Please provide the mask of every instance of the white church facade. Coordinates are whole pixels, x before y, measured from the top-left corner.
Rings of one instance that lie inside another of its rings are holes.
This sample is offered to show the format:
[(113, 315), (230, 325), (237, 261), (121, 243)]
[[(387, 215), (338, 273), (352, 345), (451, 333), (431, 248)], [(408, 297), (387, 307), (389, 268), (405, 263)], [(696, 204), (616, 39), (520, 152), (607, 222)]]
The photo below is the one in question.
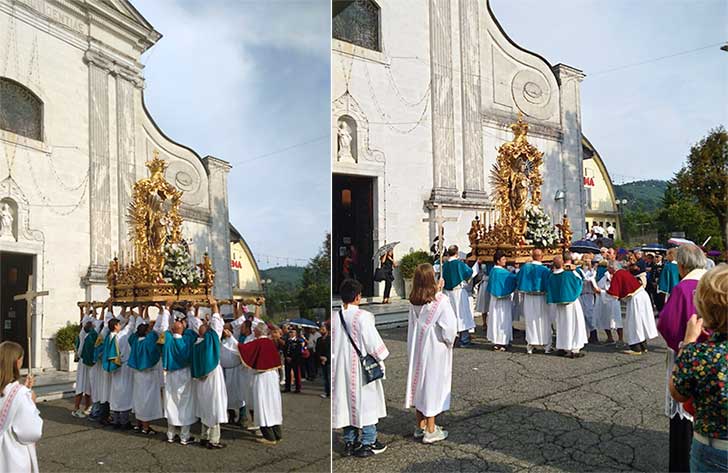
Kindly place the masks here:
[(13, 302), (12, 296), (25, 290), (29, 274), (35, 287), (50, 291), (49, 295), (36, 301), (31, 334), (34, 368), (51, 368), (56, 357), (51, 339), (58, 328), (78, 318), (77, 300), (105, 300), (108, 296), (105, 277), (109, 262), (115, 255), (130, 254), (126, 213), (134, 182), (148, 175), (145, 165), (156, 149), (169, 164), (165, 177), (183, 192), (183, 237), (188, 240), (196, 256), (208, 251), (216, 269), (215, 296), (230, 297), (232, 291), (227, 181), (230, 164), (213, 156), (204, 157), (164, 135), (143, 103), (144, 79), (141, 56), (162, 37), (127, 0), (0, 0), (0, 208), (7, 209), (6, 223), (0, 243), (0, 270), (2, 277), (0, 340), (26, 341), (25, 304)]
[(556, 219), (566, 211), (577, 236), (585, 230), (580, 85), (585, 76), (579, 69), (562, 64), (553, 65), (537, 54), (521, 48), (509, 38), (498, 23), (487, 0), (358, 0), (333, 3), (332, 81), (333, 253), (334, 290), (351, 264), (369, 296), (379, 293), (371, 279), (375, 265), (371, 254), (385, 242), (400, 241), (395, 254), (397, 259), (411, 250), (428, 250), (436, 232), (435, 224), (422, 222), (441, 204), (445, 216), (457, 218), (457, 222), (445, 224), (445, 243), (459, 245), (462, 251), (469, 251), (467, 234), (474, 216), (490, 208), (488, 176), (499, 146), (513, 138), (509, 125), (517, 120), (519, 112), (529, 124), (529, 141), (544, 153), (543, 207)]

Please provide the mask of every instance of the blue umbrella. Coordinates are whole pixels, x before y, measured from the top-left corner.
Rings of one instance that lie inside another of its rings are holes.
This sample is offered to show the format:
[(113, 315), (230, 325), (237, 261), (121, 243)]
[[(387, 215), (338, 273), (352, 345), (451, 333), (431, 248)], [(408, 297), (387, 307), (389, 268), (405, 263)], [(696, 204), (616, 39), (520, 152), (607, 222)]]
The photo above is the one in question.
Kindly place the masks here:
[(588, 240), (580, 240), (573, 243), (570, 248), (571, 251), (579, 253), (592, 253), (596, 254), (600, 253), (600, 249), (598, 245), (592, 241)]
[(318, 328), (318, 325), (314, 322), (308, 319), (303, 318), (299, 318), (297, 319), (293, 319), (289, 321), (289, 324), (298, 326), (303, 327), (314, 328)]
[(658, 243), (652, 243), (642, 247), (641, 250), (644, 252), (648, 251), (655, 252), (666, 252), (667, 248), (663, 245)]

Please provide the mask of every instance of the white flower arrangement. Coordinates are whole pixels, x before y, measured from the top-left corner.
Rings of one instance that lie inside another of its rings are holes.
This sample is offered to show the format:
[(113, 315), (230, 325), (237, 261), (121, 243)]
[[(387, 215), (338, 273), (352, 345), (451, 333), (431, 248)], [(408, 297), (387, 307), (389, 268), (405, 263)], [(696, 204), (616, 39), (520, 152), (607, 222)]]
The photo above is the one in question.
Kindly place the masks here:
[(201, 270), (196, 266), (192, 260), (187, 246), (183, 243), (167, 243), (165, 246), (165, 264), (163, 268), (162, 274), (165, 281), (172, 284), (178, 289), (185, 287), (195, 287), (202, 282), (202, 277)]
[(527, 244), (532, 245), (538, 248), (555, 248), (559, 242), (559, 238), (555, 228), (552, 224), (550, 218), (540, 206), (529, 205), (526, 209), (527, 228), (524, 236)]

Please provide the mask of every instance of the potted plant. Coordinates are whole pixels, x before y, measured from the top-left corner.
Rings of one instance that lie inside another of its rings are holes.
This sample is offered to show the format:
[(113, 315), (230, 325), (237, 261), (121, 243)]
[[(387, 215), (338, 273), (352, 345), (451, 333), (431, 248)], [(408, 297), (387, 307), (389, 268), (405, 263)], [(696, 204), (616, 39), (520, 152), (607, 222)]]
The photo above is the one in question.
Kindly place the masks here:
[(416, 267), (420, 264), (425, 263), (431, 263), (431, 258), (429, 253), (422, 250), (417, 250), (409, 253), (402, 257), (399, 263), (399, 271), (403, 278), (405, 291), (404, 298), (408, 297), (412, 289), (413, 278)]
[(80, 328), (79, 324), (69, 324), (57, 330), (55, 337), (55, 344), (59, 354), (59, 369), (62, 371), (76, 371), (77, 367), (77, 363), (75, 360), (76, 340), (80, 332)]

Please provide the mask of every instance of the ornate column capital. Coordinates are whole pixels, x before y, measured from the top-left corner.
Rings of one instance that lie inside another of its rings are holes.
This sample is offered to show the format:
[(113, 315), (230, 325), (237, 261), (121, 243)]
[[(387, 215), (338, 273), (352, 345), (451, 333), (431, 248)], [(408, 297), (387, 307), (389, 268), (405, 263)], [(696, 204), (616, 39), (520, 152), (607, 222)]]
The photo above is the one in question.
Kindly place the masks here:
[(221, 171), (227, 173), (233, 168), (228, 162), (218, 158), (209, 155), (202, 159), (204, 165), (209, 173)]
[(587, 76), (582, 71), (573, 67), (560, 63), (552, 67), (552, 69), (558, 80), (560, 84), (562, 84), (569, 80), (574, 79), (580, 82)]

